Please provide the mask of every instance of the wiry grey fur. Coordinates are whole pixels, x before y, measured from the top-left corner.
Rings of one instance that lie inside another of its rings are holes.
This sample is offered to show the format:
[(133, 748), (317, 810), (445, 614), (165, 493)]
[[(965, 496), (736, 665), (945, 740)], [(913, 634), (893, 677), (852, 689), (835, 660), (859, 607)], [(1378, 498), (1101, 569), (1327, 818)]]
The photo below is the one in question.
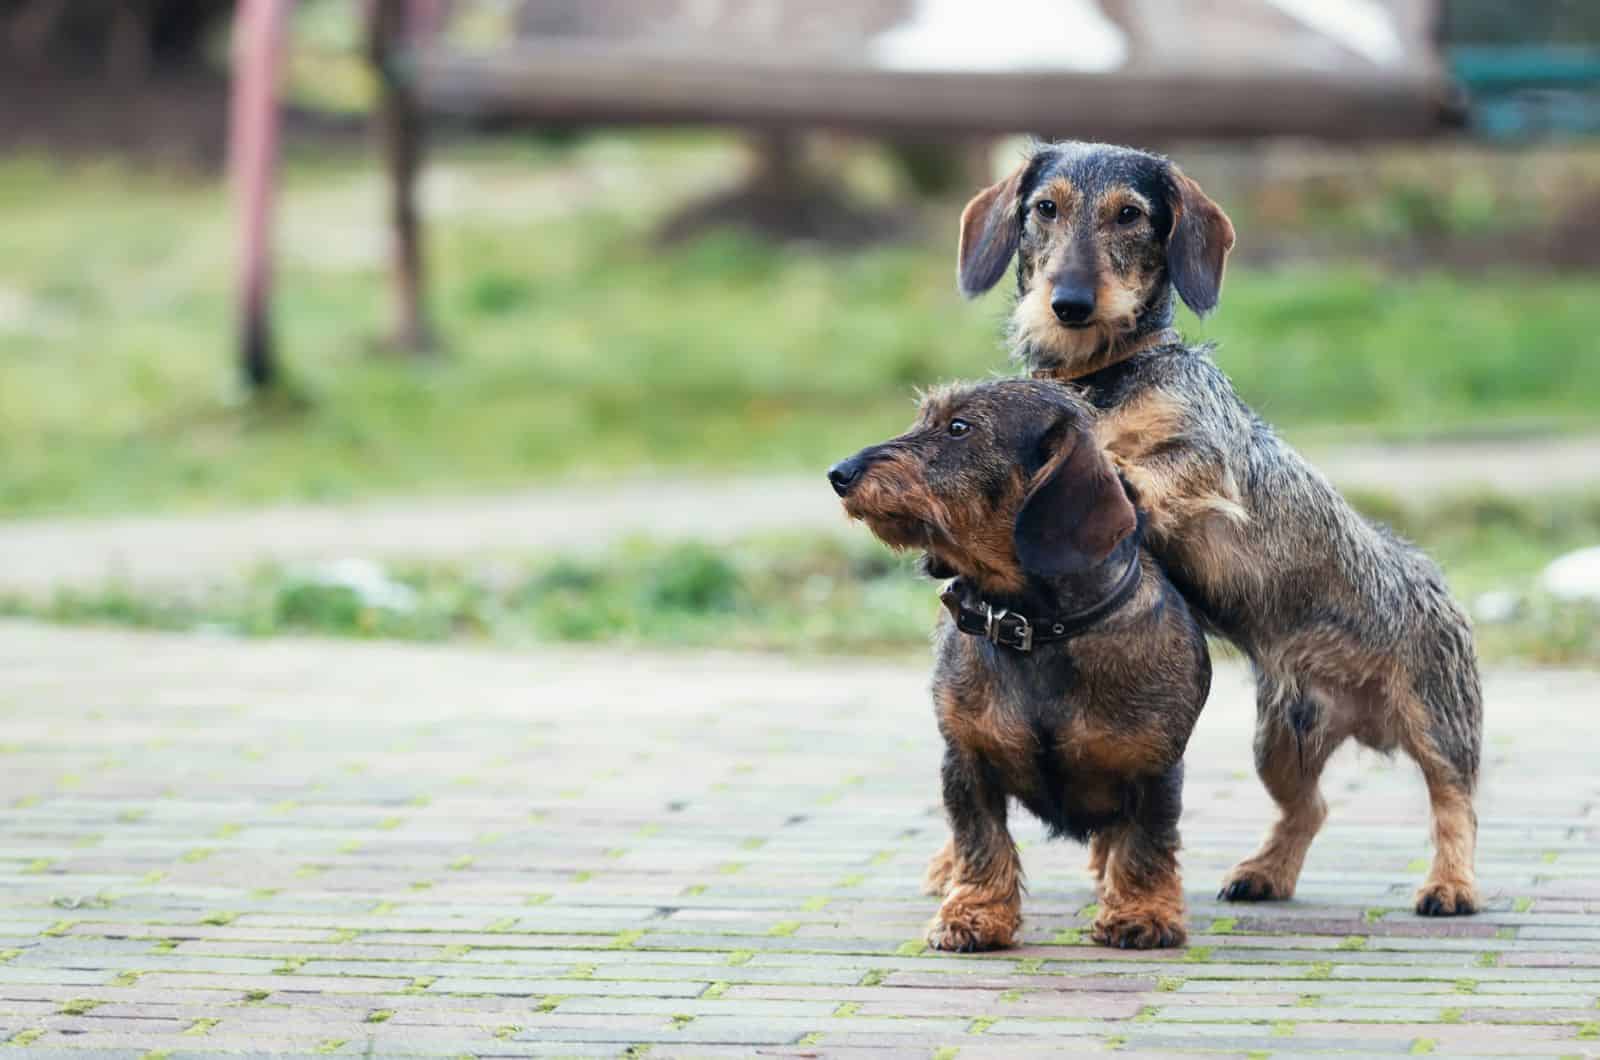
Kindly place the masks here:
[[(1469, 619), (1451, 598), (1439, 568), (1417, 548), (1353, 510), (1328, 481), (1242, 402), (1206, 347), (1189, 345), (1168, 329), (1175, 268), (1189, 275), (1175, 290), (1188, 301), (1215, 301), (1233, 231), (1224, 214), (1166, 159), (1121, 147), (1042, 144), (1014, 175), (975, 198), (967, 216), (1015, 217), (1017, 230), (1000, 233), (1018, 252), (1018, 321), (1032, 296), (1027, 328), (1015, 328), (1014, 355), (1038, 374), (1071, 383), (1101, 412), (1102, 438), (1128, 480), (1135, 502), (1151, 514), (1147, 543), (1206, 626), (1236, 644), (1253, 662), (1258, 682), (1257, 769), (1284, 813), (1260, 852), (1230, 873), (1221, 896), (1231, 899), (1284, 898), (1292, 893), (1307, 846), (1326, 813), (1316, 780), (1329, 754), (1348, 737), (1383, 751), (1403, 749), (1422, 765), (1433, 803), (1438, 854), (1416, 904), (1423, 914), (1471, 913), (1478, 905), (1472, 866), (1477, 821), (1471, 803), (1481, 757), (1481, 691)], [(1078, 282), (1086, 268), (1097, 268), (1102, 291), (1139, 289), (1143, 307), (1131, 333), (1093, 350), (1039, 313), (1040, 284), (1050, 284), (1070, 240)], [(1134, 188), (1149, 194), (1177, 187), (1138, 230), (1115, 230), (1092, 207)], [(1031, 205), (1039, 187), (1087, 204), (1074, 217), (1035, 217)], [(986, 231), (969, 237), (964, 216), (962, 259), (977, 261), (986, 280), (998, 249)], [(1122, 265), (1142, 238), (1158, 264), (1139, 273)], [(1210, 229), (1188, 232), (1181, 263), (1177, 246), (1183, 218), (1204, 215)], [(1114, 244), (1118, 254), (1083, 250), (1097, 241)], [(1184, 291), (1197, 281), (1209, 297), (1191, 300)], [(1029, 257), (1034, 246), (1049, 254), (1043, 268)]]

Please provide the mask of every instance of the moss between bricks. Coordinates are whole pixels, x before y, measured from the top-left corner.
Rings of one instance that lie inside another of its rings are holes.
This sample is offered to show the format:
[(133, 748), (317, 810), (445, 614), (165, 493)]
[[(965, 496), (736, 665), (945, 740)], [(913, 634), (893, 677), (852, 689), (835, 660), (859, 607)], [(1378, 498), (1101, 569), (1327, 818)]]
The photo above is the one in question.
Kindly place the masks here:
[(99, 1000), (87, 998), (81, 998), (68, 1000), (57, 1010), (58, 1014), (70, 1016), (81, 1016), (106, 1003)]

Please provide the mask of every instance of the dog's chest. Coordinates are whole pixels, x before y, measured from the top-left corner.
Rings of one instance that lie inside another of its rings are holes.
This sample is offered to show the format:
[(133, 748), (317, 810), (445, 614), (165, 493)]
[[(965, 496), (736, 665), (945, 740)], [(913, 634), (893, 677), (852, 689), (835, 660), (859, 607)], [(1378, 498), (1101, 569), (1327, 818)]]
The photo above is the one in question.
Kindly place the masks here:
[(941, 723), (946, 736), (987, 763), (1002, 786), (1055, 832), (1080, 838), (1112, 822), (1124, 809), (1132, 782), (1161, 769), (1167, 741), (1148, 731), (1142, 719), (1126, 717), (1100, 703), (1075, 666), (1047, 666), (983, 668), (956, 687), (964, 694), (941, 696)]

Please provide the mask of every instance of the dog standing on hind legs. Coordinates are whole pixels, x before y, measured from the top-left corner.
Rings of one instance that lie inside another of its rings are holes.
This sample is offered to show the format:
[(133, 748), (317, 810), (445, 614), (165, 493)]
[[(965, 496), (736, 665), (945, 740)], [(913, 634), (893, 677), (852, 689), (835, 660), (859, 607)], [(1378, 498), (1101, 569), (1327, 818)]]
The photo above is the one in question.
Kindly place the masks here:
[(1199, 314), (1216, 306), (1234, 230), (1225, 213), (1170, 161), (1144, 152), (1097, 143), (1039, 144), (1012, 174), (976, 195), (962, 214), (958, 280), (971, 297), (994, 286), (1017, 258), (1017, 298), (1011, 321), (1014, 354), (1040, 376), (1073, 384), (1099, 411), (1099, 435), (1149, 522), (1148, 544), (1206, 625), (1244, 650), (1257, 672), (1258, 704), (1255, 756), (1258, 773), (1281, 813), (1259, 850), (1225, 877), (1221, 898), (1243, 901), (1292, 897), (1309, 846), (1327, 814), (1318, 779), (1331, 753), (1348, 738), (1381, 751), (1403, 750), (1420, 765), (1431, 801), (1435, 857), (1415, 900), (1420, 915), (1468, 915), (1480, 905), (1473, 871), (1477, 824), (1473, 801), (1481, 751), (1481, 692), (1469, 620), (1451, 598), (1438, 568), (1421, 551), (1356, 513), (1323, 477), (1245, 406), (1204, 348), (1187, 346), (1171, 328), (1174, 293)]

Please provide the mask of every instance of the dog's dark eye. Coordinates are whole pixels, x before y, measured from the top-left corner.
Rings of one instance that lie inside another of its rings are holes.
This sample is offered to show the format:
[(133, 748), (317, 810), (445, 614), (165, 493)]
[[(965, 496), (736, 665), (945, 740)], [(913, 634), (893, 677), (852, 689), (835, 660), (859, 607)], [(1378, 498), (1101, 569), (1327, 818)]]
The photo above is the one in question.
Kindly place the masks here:
[(1035, 204), (1035, 209), (1039, 216), (1047, 220), (1055, 218), (1057, 214), (1057, 205), (1051, 200), (1040, 200)]
[(949, 434), (954, 437), (961, 437), (967, 435), (971, 428), (970, 424), (966, 421), (959, 419), (953, 419), (950, 423), (947, 429)]
[(1117, 223), (1121, 225), (1129, 225), (1140, 219), (1143, 215), (1143, 211), (1136, 206), (1130, 205), (1126, 205), (1121, 208), (1116, 216)]

